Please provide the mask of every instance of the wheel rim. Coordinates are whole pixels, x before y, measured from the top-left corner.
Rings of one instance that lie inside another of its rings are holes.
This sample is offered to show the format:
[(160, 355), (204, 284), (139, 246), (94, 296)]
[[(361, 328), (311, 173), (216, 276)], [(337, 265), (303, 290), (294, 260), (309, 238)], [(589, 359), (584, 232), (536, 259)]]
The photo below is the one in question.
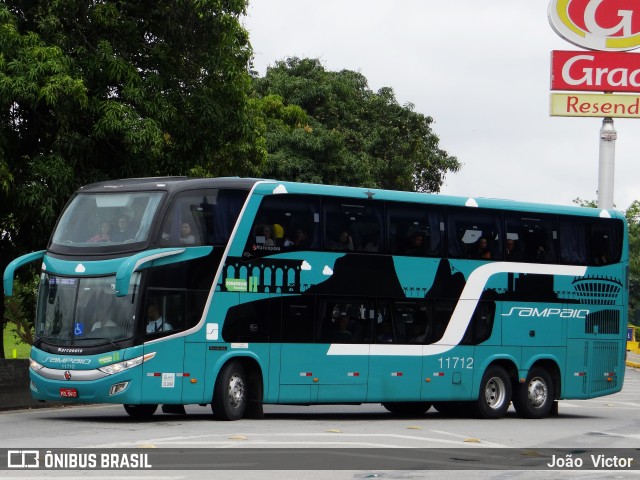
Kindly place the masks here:
[(546, 402), (548, 395), (548, 389), (546, 384), (540, 377), (534, 377), (530, 382), (528, 386), (528, 397), (529, 401), (532, 406), (537, 408), (541, 406)]
[(504, 382), (502, 378), (497, 377), (493, 377), (486, 383), (485, 390), (485, 399), (488, 406), (493, 409), (498, 409), (504, 404), (506, 396), (506, 387)]
[(244, 385), (242, 378), (239, 375), (235, 374), (230, 378), (229, 385), (229, 390), (228, 392), (230, 405), (234, 408), (238, 407), (243, 403), (245, 390)]

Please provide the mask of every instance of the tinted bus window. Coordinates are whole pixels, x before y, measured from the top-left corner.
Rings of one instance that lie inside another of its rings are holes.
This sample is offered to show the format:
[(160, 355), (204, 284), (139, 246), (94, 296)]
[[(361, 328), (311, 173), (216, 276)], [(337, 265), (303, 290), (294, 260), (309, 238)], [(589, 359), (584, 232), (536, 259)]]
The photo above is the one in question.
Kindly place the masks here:
[(622, 254), (622, 246), (623, 224), (620, 220), (601, 219), (600, 220), (592, 221), (591, 226), (589, 239), (590, 253), (590, 265), (604, 265), (619, 262)]
[(579, 217), (560, 217), (559, 234), (561, 263), (588, 265), (604, 265), (619, 261), (621, 255), (623, 226), (621, 221), (608, 219), (595, 219)]
[(319, 198), (310, 196), (294, 194), (290, 195), (277, 195), (266, 197), (262, 202), (259, 209), (246, 245), (245, 250), (255, 255), (263, 255), (282, 251), (318, 249), (319, 245), (319, 223), (320, 219)]
[(442, 208), (433, 206), (398, 203), (387, 203), (388, 246), (391, 254), (415, 256), (441, 256), (443, 252), (444, 213)]
[(243, 191), (208, 189), (183, 192), (175, 197), (163, 224), (160, 242), (163, 245), (179, 245), (183, 246), (196, 245), (203, 245), (226, 244), (240, 212), (247, 194)]
[(551, 263), (557, 261), (557, 252), (556, 245), (557, 235), (555, 217), (528, 213), (505, 212), (505, 260), (541, 263)]
[(449, 255), (454, 258), (489, 259), (502, 259), (502, 245), (501, 220), (499, 212), (473, 208), (475, 209), (448, 209), (448, 235)]
[(328, 250), (343, 251), (368, 252), (374, 253), (383, 251), (382, 237), (383, 233), (382, 224), (382, 204), (378, 202), (365, 202), (353, 199), (339, 199), (325, 198), (324, 203), (324, 225), (325, 231), (324, 248)]

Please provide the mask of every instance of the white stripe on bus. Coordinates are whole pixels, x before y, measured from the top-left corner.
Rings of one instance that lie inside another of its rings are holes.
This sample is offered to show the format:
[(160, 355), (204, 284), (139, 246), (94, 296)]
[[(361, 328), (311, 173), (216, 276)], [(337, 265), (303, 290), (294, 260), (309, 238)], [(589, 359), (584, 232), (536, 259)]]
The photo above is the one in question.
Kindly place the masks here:
[(481, 295), (490, 277), (500, 273), (539, 274), (544, 275), (584, 276), (587, 266), (580, 266), (502, 262), (496, 262), (483, 265), (474, 270), (469, 276), (443, 336), (439, 341), (429, 345), (396, 345), (380, 344), (368, 345), (346, 344), (331, 344), (326, 355), (334, 355), (357, 356), (363, 355), (380, 356), (426, 356), (442, 354), (452, 349), (460, 343), (470, 322)]

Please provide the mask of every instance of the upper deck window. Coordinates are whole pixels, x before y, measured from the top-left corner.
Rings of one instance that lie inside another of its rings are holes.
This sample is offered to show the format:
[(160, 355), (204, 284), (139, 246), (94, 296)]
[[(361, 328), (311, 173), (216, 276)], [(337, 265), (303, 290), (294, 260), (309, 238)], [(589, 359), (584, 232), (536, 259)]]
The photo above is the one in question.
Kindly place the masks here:
[(139, 192), (137, 193), (82, 193), (76, 196), (66, 208), (53, 234), (52, 245), (63, 245), (67, 247), (91, 247), (102, 246), (106, 244), (123, 244), (142, 243), (147, 241), (151, 225), (164, 192)]
[(162, 246), (223, 245), (227, 243), (237, 220), (247, 195), (245, 190), (207, 189), (180, 192), (174, 199), (164, 220), (158, 242)]

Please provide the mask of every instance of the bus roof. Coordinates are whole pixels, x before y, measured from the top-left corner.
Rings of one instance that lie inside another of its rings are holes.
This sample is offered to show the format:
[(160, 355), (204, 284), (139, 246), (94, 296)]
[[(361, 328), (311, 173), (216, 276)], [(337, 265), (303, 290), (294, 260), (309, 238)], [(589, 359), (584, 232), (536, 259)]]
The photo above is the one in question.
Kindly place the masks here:
[(578, 215), (578, 216), (624, 218), (623, 214), (617, 211), (592, 208), (535, 203), (492, 198), (451, 196), (434, 193), (423, 193), (360, 187), (351, 187), (282, 181), (267, 179), (235, 177), (193, 178), (175, 176), (171, 177), (156, 177), (121, 179), (107, 181), (90, 184), (80, 188), (78, 192), (86, 193), (148, 190), (160, 190), (173, 192), (203, 188), (232, 188), (250, 191), (255, 185), (255, 192), (264, 195), (283, 193), (339, 196), (357, 199), (368, 199), (441, 205), (461, 206), (523, 211), (542, 213)]
[(543, 213), (612, 218), (624, 218), (623, 212), (571, 205), (567, 206), (540, 203), (524, 202), (502, 199), (478, 197), (467, 197), (443, 195), (438, 193), (428, 193), (388, 190), (360, 187), (351, 187), (291, 182), (271, 180), (262, 180), (256, 187), (256, 193), (266, 194), (283, 193), (309, 194), (347, 197), (357, 199), (370, 199), (429, 204), (473, 207)]
[(176, 191), (189, 190), (201, 188), (235, 188), (245, 190), (251, 189), (260, 179), (233, 177), (201, 178), (192, 178), (181, 176), (168, 176), (166, 177), (154, 177), (119, 179), (111, 180), (89, 184), (78, 189), (78, 193), (116, 192), (121, 191), (150, 191), (154, 190), (171, 191)]

